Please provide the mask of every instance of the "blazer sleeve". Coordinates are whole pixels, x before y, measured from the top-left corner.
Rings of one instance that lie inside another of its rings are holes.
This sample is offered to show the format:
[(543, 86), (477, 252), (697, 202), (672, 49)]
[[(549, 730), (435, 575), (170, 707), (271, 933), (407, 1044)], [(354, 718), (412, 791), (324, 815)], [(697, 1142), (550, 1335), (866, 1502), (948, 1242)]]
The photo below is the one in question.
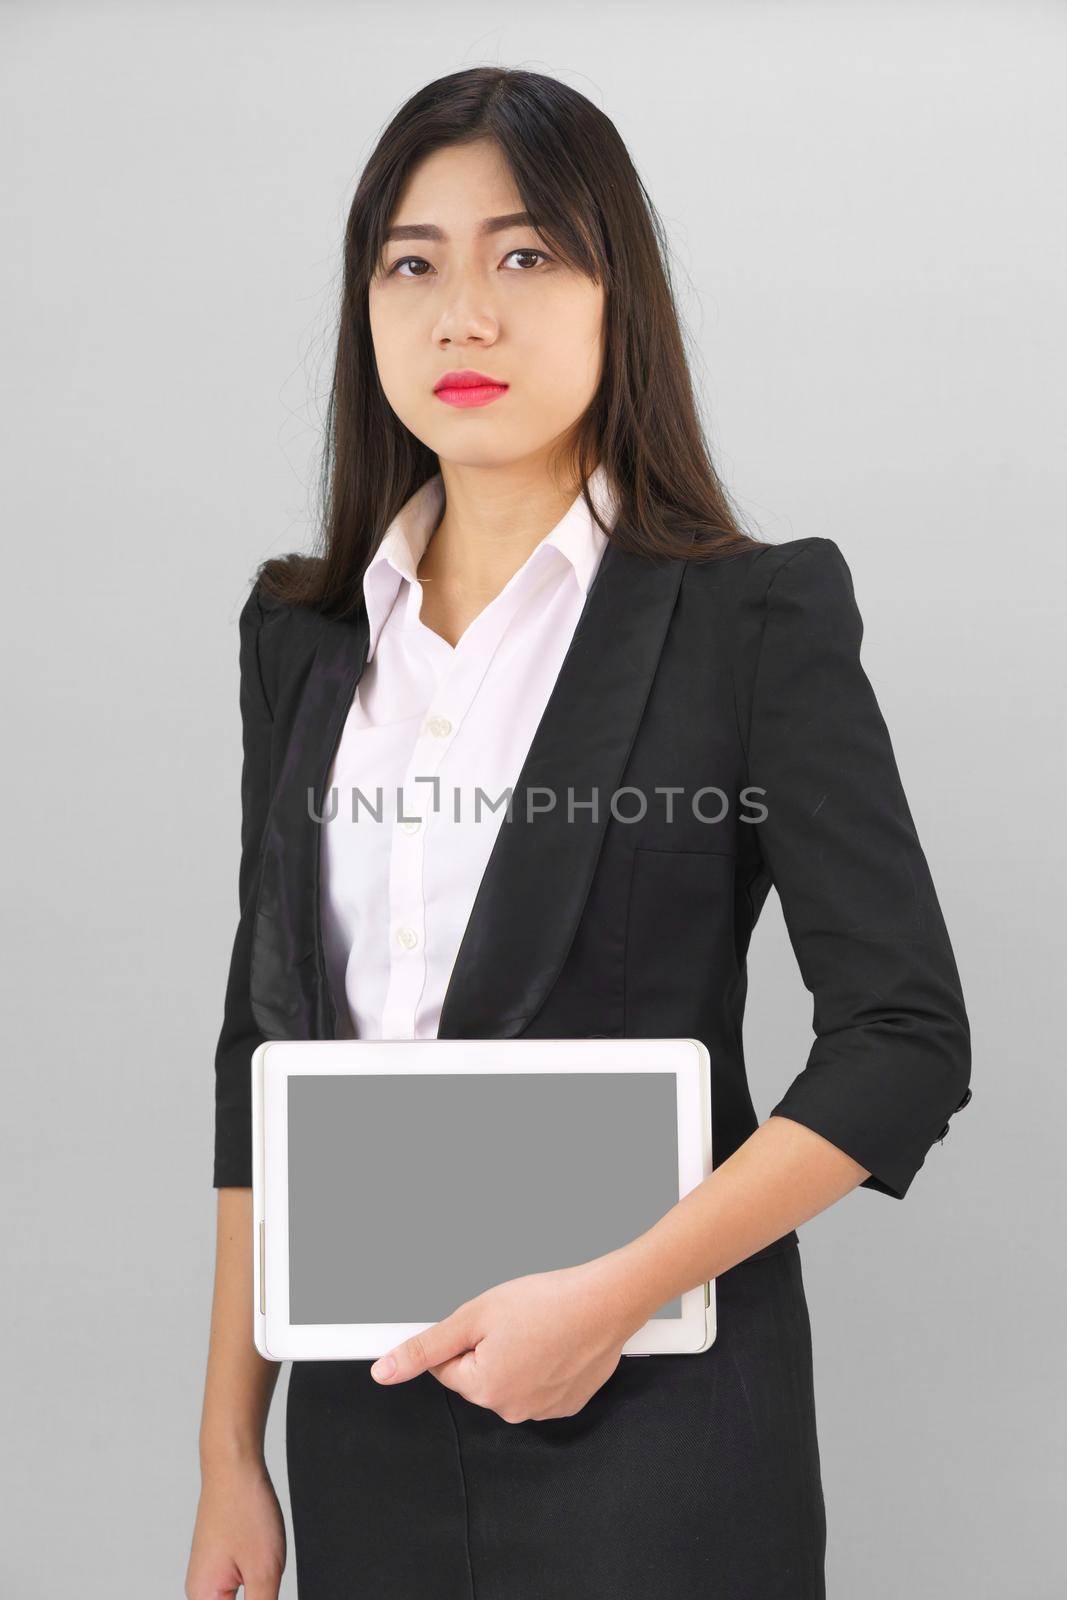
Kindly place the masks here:
[(749, 613), (759, 633), (747, 741), (749, 782), (762, 788), (766, 816), (754, 826), (805, 985), (813, 997), (813, 1042), (807, 1062), (771, 1111), (808, 1126), (849, 1154), (871, 1174), (861, 1185), (902, 1200), (932, 1145), (946, 1135), (950, 1117), (970, 1101), (970, 1029), (956, 963), (929, 869), (904, 793), (887, 727), (859, 657), (863, 628), (848, 564), (832, 539), (809, 538), (790, 556), (756, 563), (767, 569)]
[(253, 924), (258, 890), (260, 849), (270, 798), (273, 715), (264, 681), (262, 646), (265, 612), (255, 584), (239, 616), (239, 701), (242, 727), (241, 816), (241, 847), (238, 880), (239, 918), (231, 956), (222, 1023), (215, 1054), (215, 1094), (214, 1187), (250, 1187), (252, 1183), (251, 1055), (263, 1039), (252, 1014), (250, 1002), (250, 966)]

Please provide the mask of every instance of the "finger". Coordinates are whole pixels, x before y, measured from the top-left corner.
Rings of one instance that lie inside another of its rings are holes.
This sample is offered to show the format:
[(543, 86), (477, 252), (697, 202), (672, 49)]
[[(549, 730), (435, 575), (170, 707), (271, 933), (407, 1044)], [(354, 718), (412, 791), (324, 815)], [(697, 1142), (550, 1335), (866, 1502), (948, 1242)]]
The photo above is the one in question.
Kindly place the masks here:
[(445, 1386), (469, 1400), (473, 1400), (481, 1376), (475, 1348), (468, 1350), (430, 1368), (431, 1373)]
[(376, 1361), (370, 1368), (371, 1376), (381, 1383), (393, 1383), (405, 1381), (422, 1373), (469, 1348), (470, 1337), (462, 1320), (449, 1317), (414, 1335)]
[(243, 1590), (245, 1600), (278, 1600), (280, 1581), (279, 1573), (273, 1572), (267, 1572), (260, 1574), (253, 1574), (245, 1579)]

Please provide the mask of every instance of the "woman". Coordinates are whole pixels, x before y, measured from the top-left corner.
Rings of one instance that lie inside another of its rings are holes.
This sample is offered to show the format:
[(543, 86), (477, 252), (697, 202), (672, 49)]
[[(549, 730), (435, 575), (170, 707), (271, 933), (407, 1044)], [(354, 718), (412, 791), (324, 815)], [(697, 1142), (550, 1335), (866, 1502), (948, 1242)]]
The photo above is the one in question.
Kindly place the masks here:
[[(265, 1419), (278, 1370), (251, 1343), (250, 1054), (264, 1038), (694, 1036), (711, 1051), (715, 1172), (639, 1239), (605, 1257), (494, 1286), (379, 1362), (294, 1362), (287, 1397), (287, 1460), (301, 1600), (366, 1596), (490, 1600), (823, 1597), (825, 1536), (808, 1322), (796, 1227), (859, 1185), (899, 1199), (969, 1093), (969, 1027), (952, 951), (877, 702), (859, 661), (861, 623), (845, 558), (825, 537), (768, 545), (743, 533), (705, 452), (654, 215), (613, 124), (569, 87), (536, 74), (481, 68), (446, 77), (416, 94), (387, 128), (360, 181), (347, 229), (343, 312), (331, 406), (324, 553), (265, 563), (240, 616), (244, 754), (240, 912), (216, 1062), (218, 1259), (201, 1443), (203, 1485), (185, 1593), (275, 1596), (285, 1557), (284, 1522), (262, 1458)], [(770, 1118), (757, 1125), (740, 1042), (749, 938), (773, 883), (814, 1009), (815, 1043)], [(700, 1355), (620, 1359), (625, 1340), (673, 1295), (715, 1277), (718, 1338)], [(350, 820), (351, 790), (395, 799), (380, 826)], [(467, 806), (478, 788), (512, 810)]]

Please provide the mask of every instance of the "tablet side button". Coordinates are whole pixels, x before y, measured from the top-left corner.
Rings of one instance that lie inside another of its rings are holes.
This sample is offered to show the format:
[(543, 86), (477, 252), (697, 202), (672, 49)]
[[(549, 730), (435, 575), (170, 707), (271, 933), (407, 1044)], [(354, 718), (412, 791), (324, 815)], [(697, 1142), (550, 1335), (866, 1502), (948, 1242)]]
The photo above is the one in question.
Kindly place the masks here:
[(705, 1282), (704, 1286), (705, 1292), (705, 1308), (710, 1308), (711, 1301), (710, 1290), (710, 1283)]
[(265, 1222), (261, 1220), (259, 1226), (259, 1246), (260, 1314), (265, 1316)]

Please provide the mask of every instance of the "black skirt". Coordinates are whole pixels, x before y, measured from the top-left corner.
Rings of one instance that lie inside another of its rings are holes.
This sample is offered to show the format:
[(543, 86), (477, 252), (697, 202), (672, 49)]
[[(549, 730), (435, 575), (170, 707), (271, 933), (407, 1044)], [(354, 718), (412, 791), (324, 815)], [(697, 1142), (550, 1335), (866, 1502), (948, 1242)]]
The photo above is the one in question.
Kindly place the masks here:
[(816, 1427), (810, 1327), (798, 1245), (792, 1241), (740, 1263), (717, 1279), (718, 1337), (704, 1354), (626, 1357), (576, 1416), (511, 1424), (444, 1387), (430, 1372), (391, 1388), (374, 1383), (367, 1362), (293, 1362), (286, 1401), (286, 1448), (299, 1600), (635, 1600), (825, 1600), (826, 1525)]

